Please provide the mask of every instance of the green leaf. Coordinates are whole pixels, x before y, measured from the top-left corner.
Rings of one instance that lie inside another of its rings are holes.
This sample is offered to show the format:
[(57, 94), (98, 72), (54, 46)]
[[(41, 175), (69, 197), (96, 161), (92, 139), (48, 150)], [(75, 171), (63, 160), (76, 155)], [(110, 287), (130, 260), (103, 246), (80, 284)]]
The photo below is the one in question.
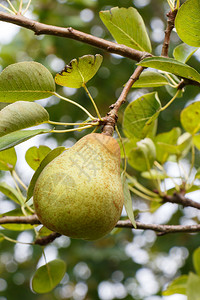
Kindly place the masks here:
[[(173, 86), (166, 85), (165, 88), (167, 92), (170, 96), (174, 97), (177, 92), (177, 88), (171, 87)], [(176, 98), (182, 98), (183, 94), (183, 89), (179, 89), (181, 90), (178, 90), (178, 94), (177, 94)]]
[(163, 291), (162, 295), (165, 296), (169, 296), (175, 294), (181, 294), (186, 295), (186, 291), (187, 285), (188, 277), (187, 275), (183, 275), (179, 277), (172, 281), (165, 291)]
[(192, 55), (196, 52), (198, 48), (197, 47), (193, 47), (188, 45), (184, 43), (183, 43), (179, 45), (174, 49), (173, 54), (174, 58), (178, 61), (185, 63), (189, 60)]
[(178, 138), (177, 142), (177, 146), (179, 150), (180, 154), (179, 153), (179, 158), (181, 158), (185, 157), (190, 150), (192, 145), (192, 137), (190, 133), (186, 132), (184, 133)]
[[(178, 128), (174, 128), (170, 131), (159, 134), (155, 137), (155, 141), (157, 157), (157, 160), (162, 164), (167, 161), (168, 158), (170, 153), (168, 150), (168, 145), (176, 145), (177, 143), (178, 137), (179, 137), (181, 133), (181, 129), (177, 127)], [(164, 143), (164, 148), (163, 146)]]
[(182, 41), (191, 46), (200, 47), (200, 1), (198, 0), (187, 0), (180, 8), (178, 11), (175, 21), (175, 25), (177, 33), (182, 40)]
[(170, 84), (169, 83), (165, 76), (164, 76), (157, 72), (147, 71), (146, 71), (142, 73), (139, 78), (133, 85), (132, 87), (135, 88), (152, 87), (158, 87), (166, 85)]
[(47, 164), (48, 164), (55, 158), (63, 152), (66, 148), (62, 146), (61, 146), (59, 147), (58, 147), (49, 152), (46, 156), (42, 161), (40, 164), (40, 165), (34, 174), (29, 185), (27, 193), (27, 200), (28, 200), (33, 196), (33, 192), (35, 185), (36, 182), (40, 174)]
[(145, 138), (145, 139), (138, 142), (137, 143), (137, 148), (134, 148), (129, 154), (129, 158), (128, 163), (135, 169), (139, 171), (148, 171), (152, 166), (156, 158), (156, 149), (154, 144), (152, 140), (148, 138)]
[(200, 276), (197, 275), (191, 272), (190, 272), (188, 277), (187, 286), (187, 294), (186, 292), (188, 299), (189, 300), (199, 300), (200, 290)]
[(22, 206), (23, 202), (21, 196), (17, 190), (9, 185), (5, 182), (0, 182), (0, 193), (1, 191), (4, 195), (18, 204), (21, 204)]
[(36, 103), (30, 102), (21, 101), (14, 103), (7, 106), (0, 111), (0, 121), (1, 119), (0, 128), (0, 137), (5, 136), (5, 135), (15, 131), (33, 126), (34, 126), (47, 122), (49, 119), (49, 115), (47, 111), (40, 105)]
[(200, 247), (196, 249), (193, 254), (193, 264), (196, 272), (200, 277)]
[[(13, 231), (20, 231), (29, 230), (33, 229), (33, 225), (27, 224), (18, 224), (14, 223), (16, 224), (1, 224), (2, 227)], [(16, 217), (20, 216), (24, 216), (24, 215), (21, 210), (21, 207), (20, 209), (16, 209), (8, 212), (1, 215), (0, 216), (1, 217), (12, 216), (16, 216)]]
[(194, 135), (192, 139), (193, 141), (193, 143), (198, 150), (200, 150), (200, 134), (195, 134), (197, 135)]
[(44, 226), (42, 226), (39, 231), (39, 235), (40, 237), (47, 236), (53, 233), (54, 232), (50, 230)]
[(193, 134), (197, 133), (200, 129), (200, 101), (198, 101), (191, 104), (182, 110), (180, 118), (181, 122), (182, 125), (185, 130), (190, 133)]
[(36, 170), (39, 166), (41, 162), (51, 150), (48, 146), (44, 146), (40, 145), (38, 148), (35, 146), (32, 147), (28, 149), (25, 155), (26, 162), (27, 162), (30, 167), (34, 170)]
[(36, 62), (21, 62), (14, 64), (10, 65), (1, 72), (0, 77), (0, 102), (8, 102), (12, 103), (21, 100), (28, 101), (32, 101), (49, 97), (55, 92), (55, 83), (53, 78), (50, 72), (42, 65)]
[(16, 152), (14, 148), (9, 148), (11, 149), (5, 150), (0, 152), (0, 170), (8, 171), (12, 171), (15, 167), (17, 161), (17, 157)]
[(146, 94), (135, 100), (129, 104), (126, 108), (124, 113), (123, 128), (125, 134), (129, 137), (136, 137), (140, 139), (145, 138), (147, 135), (152, 134), (153, 130), (154, 132), (155, 121), (159, 114), (159, 113), (161, 106), (158, 96), (156, 92)]
[(32, 279), (32, 287), (34, 291), (35, 292), (40, 294), (47, 293), (54, 289), (59, 283), (62, 279), (66, 271), (66, 265), (64, 261), (59, 259), (54, 259), (56, 260), (51, 261), (45, 265), (44, 265), (37, 269)]
[(110, 10), (102, 11), (100, 13), (100, 17), (104, 24), (108, 29), (114, 38), (119, 44), (123, 44), (134, 49), (142, 51), (151, 52), (151, 43), (146, 30), (144, 22), (141, 16), (136, 9), (132, 7), (124, 8), (115, 7)]
[(43, 129), (37, 129), (35, 130), (23, 130), (15, 132), (10, 133), (2, 137), (0, 137), (0, 151), (5, 150), (12, 147), (17, 145), (37, 135), (45, 133), (51, 132), (51, 130)]
[(161, 57), (151, 57), (143, 60), (139, 63), (136, 65), (140, 65), (140, 66), (153, 68), (167, 72), (174, 74), (183, 78), (200, 82), (200, 74), (193, 68), (183, 63), (171, 58)]
[(91, 55), (86, 55), (79, 58), (78, 60), (76, 59), (71, 60), (69, 64), (65, 66), (64, 70), (63, 70), (55, 76), (55, 82), (59, 85), (68, 87), (73, 88), (79, 88), (85, 85), (96, 73), (101, 65), (103, 58), (100, 54), (96, 54), (95, 56)]
[(134, 227), (135, 228), (136, 228), (136, 224), (134, 216), (132, 204), (132, 200), (128, 184), (127, 180), (123, 172), (121, 175), (121, 178), (122, 182), (124, 197), (124, 204), (126, 211), (127, 215), (131, 222)]
[[(127, 139), (129, 138), (123, 138), (123, 145), (125, 149), (126, 158), (127, 157), (128, 157), (131, 150), (137, 146), (137, 142), (140, 141), (136, 138)], [(124, 151), (120, 141), (119, 141), (121, 156), (121, 158), (124, 158)]]

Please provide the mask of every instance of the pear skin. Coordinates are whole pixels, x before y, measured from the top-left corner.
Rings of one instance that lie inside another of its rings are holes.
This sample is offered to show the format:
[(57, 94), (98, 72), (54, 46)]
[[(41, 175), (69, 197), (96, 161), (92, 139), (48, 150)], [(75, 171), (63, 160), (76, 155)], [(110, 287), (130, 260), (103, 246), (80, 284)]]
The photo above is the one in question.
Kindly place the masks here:
[(36, 183), (33, 195), (35, 211), (42, 224), (51, 230), (70, 237), (91, 240), (99, 239), (109, 233), (115, 226), (120, 217), (123, 205), (124, 198), (120, 174), (120, 148), (116, 140), (112, 137), (96, 133), (91, 133), (80, 139), (77, 143), (57, 157), (47, 165), (41, 173)]

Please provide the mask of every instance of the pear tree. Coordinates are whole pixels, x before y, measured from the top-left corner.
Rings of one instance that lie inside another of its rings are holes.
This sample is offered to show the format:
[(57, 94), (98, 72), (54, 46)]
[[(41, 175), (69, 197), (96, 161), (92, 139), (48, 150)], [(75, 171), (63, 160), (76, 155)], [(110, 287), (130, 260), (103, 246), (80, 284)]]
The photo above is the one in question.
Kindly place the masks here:
[[(45, 247), (49, 245), (62, 235), (88, 241), (103, 239), (108, 235), (115, 237), (123, 231), (152, 230), (159, 236), (171, 234), (197, 234), (200, 230), (199, 222), (161, 224), (141, 222), (144, 211), (137, 209), (137, 201), (143, 202), (147, 205), (149, 213), (153, 213), (168, 203), (178, 204), (180, 212), (185, 208), (200, 209), (200, 202), (191, 199), (188, 194), (194, 191), (200, 198), (200, 171), (198, 167), (200, 144), (200, 99), (194, 99), (179, 112), (180, 126), (169, 126), (168, 131), (161, 131), (158, 125), (160, 118), (168, 113), (169, 107), (181, 101), (188, 89), (192, 87), (196, 89), (200, 88), (200, 79), (199, 66), (193, 68), (188, 60), (196, 54), (200, 45), (200, 0), (187, 0), (182, 3), (178, 0), (165, 0), (168, 11), (163, 43), (159, 55), (152, 46), (152, 42), (143, 17), (133, 5), (128, 7), (107, 7), (99, 12), (99, 20), (110, 34), (109, 40), (70, 27), (51, 25), (27, 17), (29, 10), (37, 1), (12, 1), (7, 0), (0, 3), (0, 21), (13, 24), (33, 33), (39, 38), (48, 35), (67, 41), (74, 40), (89, 47), (91, 51), (65, 62), (66, 66), (54, 75), (44, 64), (37, 61), (23, 60), (7, 65), (0, 74), (0, 102), (4, 105), (0, 112), (0, 169), (5, 178), (9, 175), (14, 182), (14, 186), (2, 179), (0, 183), (0, 192), (15, 205), (15, 209), (2, 214), (0, 218), (1, 229), (0, 240), (2, 244), (6, 241), (19, 243), (13, 236), (14, 232), (34, 231), (34, 239), (29, 245)], [(88, 86), (91, 79), (94, 83), (103, 65), (104, 57), (112, 54), (119, 56), (130, 62), (130, 73), (126, 74), (126, 82), (121, 81), (120, 92), (116, 93), (110, 88), (114, 99), (106, 98), (106, 112), (102, 113), (100, 103), (95, 100)], [(16, 168), (16, 163), (21, 159), (15, 154), (17, 146), (37, 136), (56, 136), (63, 134), (67, 137), (75, 132), (83, 136), (70, 148), (61, 145), (52, 149), (47, 145), (29, 147), (25, 155), (26, 162), (34, 172), (28, 184), (23, 181)], [(66, 265), (64, 259), (55, 259), (36, 269), (31, 280), (31, 288), (35, 293), (42, 294), (50, 292), (61, 282), (66, 273)], [(192, 254), (195, 271), (177, 278), (164, 288), (163, 295), (182, 294), (193, 300), (199, 298), (200, 269), (199, 248)], [(83, 119), (66, 122), (52, 119), (47, 107), (41, 104), (42, 100), (51, 97), (53, 102), (58, 100), (62, 103), (80, 110)], [(62, 94), (62, 88), (80, 89), (84, 92), (91, 104), (93, 112), (84, 104)], [(171, 161), (179, 169), (179, 175), (169, 174), (167, 166)], [(176, 34), (176, 45), (170, 50), (172, 34)], [(158, 93), (158, 88), (165, 91), (169, 98), (167, 102), (162, 97), (162, 93)], [(137, 88), (138, 96), (133, 100), (130, 96)], [(190, 167), (186, 170), (183, 165), (186, 160)], [(170, 179), (172, 187), (168, 188), (167, 183)], [(122, 213), (123, 204), (126, 214)]]

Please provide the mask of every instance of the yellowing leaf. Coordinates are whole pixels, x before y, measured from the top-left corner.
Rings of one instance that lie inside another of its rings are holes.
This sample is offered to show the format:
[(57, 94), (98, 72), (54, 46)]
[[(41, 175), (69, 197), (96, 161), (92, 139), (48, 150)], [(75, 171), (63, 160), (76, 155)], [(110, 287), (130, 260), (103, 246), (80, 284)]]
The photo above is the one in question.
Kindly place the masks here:
[(70, 61), (69, 65), (66, 65), (66, 66), (63, 71), (62, 71), (55, 76), (55, 82), (59, 85), (68, 87), (73, 88), (79, 88), (83, 86), (86, 83), (95, 75), (99, 68), (102, 62), (103, 58), (100, 54), (96, 54), (95, 56), (91, 55), (87, 55), (83, 56), (78, 59), (74, 59)]
[(37, 148), (38, 147), (34, 146), (28, 149), (25, 155), (25, 157), (26, 161), (33, 170), (36, 170), (39, 166), (41, 162), (51, 150), (48, 146), (45, 146), (41, 145)]
[(182, 110), (181, 115), (181, 123), (184, 129), (188, 132), (192, 134), (193, 134), (197, 133), (200, 129), (200, 101), (198, 101), (191, 104)]

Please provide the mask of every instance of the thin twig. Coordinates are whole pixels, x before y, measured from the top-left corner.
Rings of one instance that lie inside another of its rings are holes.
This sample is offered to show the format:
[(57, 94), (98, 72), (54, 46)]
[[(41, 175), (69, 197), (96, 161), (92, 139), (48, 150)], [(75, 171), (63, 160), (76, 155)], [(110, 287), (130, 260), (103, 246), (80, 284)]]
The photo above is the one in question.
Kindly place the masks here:
[(127, 96), (133, 84), (138, 80), (140, 75), (144, 69), (145, 68), (141, 66), (137, 66), (137, 67), (132, 75), (128, 81), (125, 85), (119, 97), (115, 103), (110, 106), (111, 110), (110, 111), (105, 118), (101, 118), (105, 120), (105, 125), (103, 129), (103, 133), (107, 135), (112, 136), (113, 134), (114, 128), (117, 121), (118, 116), (118, 112), (122, 104), (125, 103), (126, 99)]
[(37, 238), (34, 242), (35, 245), (45, 246), (50, 243), (54, 241), (57, 238), (61, 236), (61, 234), (54, 232), (50, 234), (50, 235), (42, 237)]
[(168, 57), (168, 53), (170, 40), (170, 36), (172, 31), (174, 27), (175, 18), (177, 13), (177, 12), (176, 8), (175, 10), (171, 11), (167, 14), (167, 27), (165, 31), (165, 36), (162, 49), (161, 55), (167, 57)]
[(190, 199), (186, 197), (180, 192), (181, 193), (174, 193), (172, 196), (168, 195), (163, 196), (163, 200), (166, 202), (174, 203), (179, 204), (180, 204), (185, 207), (192, 207), (198, 209), (200, 209), (200, 203), (197, 202)]
[(4, 12), (0, 12), (0, 21), (4, 21), (6, 22), (15, 24), (21, 27), (23, 27), (33, 31), (37, 35), (51, 35), (59, 37), (63, 37), (73, 39), (96, 47), (104, 50), (107, 52), (118, 54), (124, 57), (126, 57), (136, 61), (139, 61), (146, 56), (153, 56), (149, 53), (136, 50), (131, 48), (124, 45), (108, 41), (77, 30), (70, 27), (67, 28), (50, 25), (43, 24), (33, 20), (31, 20), (22, 15), (12, 15)]

